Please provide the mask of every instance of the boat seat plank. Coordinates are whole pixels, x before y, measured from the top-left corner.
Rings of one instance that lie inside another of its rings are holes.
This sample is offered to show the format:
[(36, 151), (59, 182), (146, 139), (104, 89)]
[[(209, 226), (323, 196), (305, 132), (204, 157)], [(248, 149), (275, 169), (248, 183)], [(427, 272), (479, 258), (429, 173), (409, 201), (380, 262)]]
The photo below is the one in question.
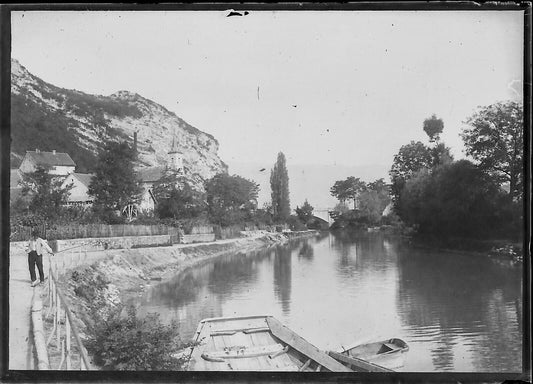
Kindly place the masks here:
[(214, 322), (209, 322), (211, 328), (211, 332), (246, 329), (263, 328), (267, 327), (267, 324), (264, 318), (251, 318), (242, 320), (238, 319), (234, 319), (222, 320)]
[(280, 344), (272, 344), (272, 345), (256, 347), (250, 346), (242, 348), (228, 348), (227, 346), (225, 350), (210, 351), (206, 354), (213, 358), (232, 359), (242, 359), (260, 356), (267, 356), (283, 351), (284, 347)]
[(273, 335), (296, 350), (312, 359), (327, 369), (334, 372), (352, 372), (352, 370), (337, 361), (324, 353), (301, 337), (284, 326), (278, 321), (272, 317), (267, 317), (266, 320), (270, 328)]

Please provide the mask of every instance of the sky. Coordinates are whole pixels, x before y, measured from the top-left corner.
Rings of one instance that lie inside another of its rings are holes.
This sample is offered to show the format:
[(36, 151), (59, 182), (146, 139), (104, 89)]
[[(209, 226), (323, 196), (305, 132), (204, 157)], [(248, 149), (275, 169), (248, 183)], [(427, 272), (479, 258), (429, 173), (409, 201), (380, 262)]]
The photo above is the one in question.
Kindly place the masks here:
[(220, 144), (219, 155), (229, 166), (242, 169), (244, 164), (254, 164), (271, 169), (279, 151), (285, 152), (288, 164), (354, 167), (373, 167), (380, 170), (374, 177), (384, 177), (400, 147), (412, 140), (428, 141), (421, 124), (434, 113), (445, 122), (442, 137), (457, 159), (465, 157), (460, 133), (466, 119), (479, 107), (506, 100), (522, 98), (523, 57), (523, 13), (518, 11), (252, 11), (244, 17), (226, 17), (227, 11), (109, 12), (34, 11), (12, 13), (12, 56), (35, 75), (52, 84), (93, 94), (109, 95), (119, 90), (132, 91), (163, 105), (192, 125), (215, 136)]

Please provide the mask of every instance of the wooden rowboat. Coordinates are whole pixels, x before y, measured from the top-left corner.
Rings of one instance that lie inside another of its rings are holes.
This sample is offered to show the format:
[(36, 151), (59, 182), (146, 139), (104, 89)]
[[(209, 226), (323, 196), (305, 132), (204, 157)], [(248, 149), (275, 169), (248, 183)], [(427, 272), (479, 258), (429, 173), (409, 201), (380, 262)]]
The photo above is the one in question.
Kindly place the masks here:
[(261, 316), (204, 319), (199, 324), (194, 339), (198, 344), (191, 351), (188, 370), (195, 371), (319, 371), (353, 372), (353, 370), (340, 363), (321, 350), (311, 344), (271, 316)]
[(406, 342), (400, 339), (393, 338), (387, 340), (354, 346), (346, 348), (339, 352), (333, 354), (336, 356), (330, 355), (331, 357), (337, 358), (339, 354), (351, 358), (355, 358), (379, 365), (389, 369), (396, 369), (402, 367), (404, 363), (403, 358), (403, 353), (407, 352), (409, 348)]

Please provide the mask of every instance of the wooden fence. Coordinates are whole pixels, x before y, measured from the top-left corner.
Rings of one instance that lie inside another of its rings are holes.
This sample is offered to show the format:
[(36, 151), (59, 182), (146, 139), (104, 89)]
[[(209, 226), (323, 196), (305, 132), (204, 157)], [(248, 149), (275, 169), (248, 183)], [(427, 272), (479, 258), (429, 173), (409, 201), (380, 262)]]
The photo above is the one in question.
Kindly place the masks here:
[[(70, 266), (73, 262), (82, 262), (84, 256), (88, 253), (78, 248), (78, 252), (70, 251), (69, 254), (59, 254), (53, 257), (50, 263), (47, 294), (47, 310), (43, 311), (42, 316), (45, 321), (50, 318), (53, 323), (53, 329), (50, 331), (45, 345), (50, 359), (49, 367), (44, 369), (63, 370), (88, 370), (93, 369), (87, 351), (84, 346), (78, 329), (76, 325), (67, 300), (58, 285), (58, 275), (66, 268), (65, 261), (67, 260)], [(79, 258), (74, 261), (74, 254)], [(60, 267), (58, 262), (62, 262)]]
[[(39, 227), (41, 236), (49, 240), (58, 240), (84, 238), (98, 238), (113, 237), (136, 236), (145, 236), (168, 235), (174, 228), (163, 225), (136, 225), (126, 224), (122, 225), (90, 224), (83, 225), (79, 224), (72, 224), (74, 225), (56, 226), (49, 228), (43, 227)], [(18, 227), (16, 231), (11, 233), (10, 241), (24, 241), (29, 239), (32, 227)]]

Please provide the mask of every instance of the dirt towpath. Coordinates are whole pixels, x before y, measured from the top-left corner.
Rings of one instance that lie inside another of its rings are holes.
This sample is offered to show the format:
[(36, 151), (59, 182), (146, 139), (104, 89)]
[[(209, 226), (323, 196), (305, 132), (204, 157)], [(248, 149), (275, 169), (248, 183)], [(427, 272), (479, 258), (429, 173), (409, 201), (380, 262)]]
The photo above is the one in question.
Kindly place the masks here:
[[(31, 324), (30, 320), (31, 312), (31, 303), (34, 290), (42, 290), (44, 286), (31, 287), (31, 282), (29, 273), (27, 255), (23, 252), (10, 252), (9, 279), (9, 362), (8, 366), (9, 370), (31, 370), (36, 369), (33, 356), (32, 345)], [(48, 278), (49, 261), (49, 255), (43, 255), (43, 268), (45, 273), (45, 277)], [(36, 272), (38, 277), (37, 267)]]

